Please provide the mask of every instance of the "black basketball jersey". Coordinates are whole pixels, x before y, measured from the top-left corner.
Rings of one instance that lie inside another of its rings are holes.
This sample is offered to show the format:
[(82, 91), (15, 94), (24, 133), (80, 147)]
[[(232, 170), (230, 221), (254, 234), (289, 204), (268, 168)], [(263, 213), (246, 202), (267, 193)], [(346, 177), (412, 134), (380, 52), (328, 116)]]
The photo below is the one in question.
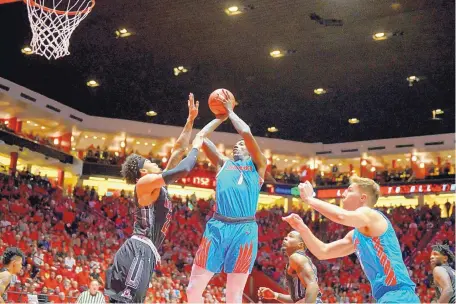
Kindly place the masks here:
[[(300, 300), (305, 298), (306, 290), (306, 289), (299, 279), (298, 275), (290, 275), (288, 272), (288, 266), (287, 264), (286, 271), (286, 279), (288, 290), (293, 301), (295, 303)], [(314, 275), (316, 282), (318, 282), (317, 271), (316, 267), (315, 266), (307, 255), (302, 251), (295, 252), (301, 255), (302, 255), (309, 260), (310, 263), (314, 273)], [(320, 290), (317, 296), (316, 303), (322, 303), (321, 297), (321, 293)]]
[[(455, 290), (456, 287), (455, 282), (455, 269), (451, 268), (450, 266), (446, 264), (446, 265), (439, 266), (445, 269), (449, 276), (451, 281), (452, 291), (452, 295), (449, 301), (449, 303), (455, 303), (456, 299)], [(440, 298), (441, 294), (442, 291), (440, 287), (436, 286), (436, 295), (437, 299)]]
[[(9, 283), (6, 287), (2, 295), (2, 298), (6, 303), (7, 299), (7, 291), (10, 286), (11, 283)], [(5, 268), (0, 268), (0, 273), (7, 271), (9, 271)]]
[(164, 240), (171, 221), (172, 213), (172, 203), (170, 199), (166, 188), (162, 187), (158, 198), (155, 203), (149, 206), (142, 207), (138, 203), (137, 195), (135, 189), (135, 201), (136, 205), (135, 216), (135, 220), (133, 230), (133, 234), (147, 237), (151, 240), (157, 249), (161, 246)]

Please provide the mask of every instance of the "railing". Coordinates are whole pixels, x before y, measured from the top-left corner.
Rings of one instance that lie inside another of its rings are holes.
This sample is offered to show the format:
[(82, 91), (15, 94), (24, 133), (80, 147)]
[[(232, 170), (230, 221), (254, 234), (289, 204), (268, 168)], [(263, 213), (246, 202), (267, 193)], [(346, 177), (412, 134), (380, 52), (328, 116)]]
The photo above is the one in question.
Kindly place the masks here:
[(0, 140), (9, 145), (13, 145), (17, 146), (21, 148), (26, 148), (30, 150), (35, 152), (40, 153), (48, 157), (56, 159), (63, 163), (67, 163), (72, 164), (73, 162), (73, 156), (52, 148), (19, 136), (18, 135), (4, 130), (0, 130)]

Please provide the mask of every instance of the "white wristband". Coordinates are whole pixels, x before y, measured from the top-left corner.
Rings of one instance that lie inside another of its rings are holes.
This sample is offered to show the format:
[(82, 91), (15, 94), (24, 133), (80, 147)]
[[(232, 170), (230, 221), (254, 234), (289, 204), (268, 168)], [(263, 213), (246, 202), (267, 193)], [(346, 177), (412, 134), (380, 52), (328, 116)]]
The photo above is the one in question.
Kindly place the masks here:
[(274, 292), (274, 299), (277, 300), (279, 295), (279, 293), (278, 292)]

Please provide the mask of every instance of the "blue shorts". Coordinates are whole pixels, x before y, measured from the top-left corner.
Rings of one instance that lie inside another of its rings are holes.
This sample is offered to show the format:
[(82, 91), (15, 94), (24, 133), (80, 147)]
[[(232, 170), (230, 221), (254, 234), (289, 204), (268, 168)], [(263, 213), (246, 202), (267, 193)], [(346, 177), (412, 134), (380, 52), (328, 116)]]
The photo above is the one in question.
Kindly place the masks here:
[(224, 273), (250, 273), (253, 267), (257, 255), (258, 243), (258, 227), (256, 222), (240, 223), (225, 223), (211, 218), (206, 224), (206, 228), (201, 243), (194, 260), (194, 264), (215, 273), (220, 273), (223, 267)]
[(381, 298), (377, 300), (377, 303), (421, 303), (420, 300), (414, 291), (415, 290), (409, 289), (400, 289), (398, 290), (390, 291), (385, 293)]

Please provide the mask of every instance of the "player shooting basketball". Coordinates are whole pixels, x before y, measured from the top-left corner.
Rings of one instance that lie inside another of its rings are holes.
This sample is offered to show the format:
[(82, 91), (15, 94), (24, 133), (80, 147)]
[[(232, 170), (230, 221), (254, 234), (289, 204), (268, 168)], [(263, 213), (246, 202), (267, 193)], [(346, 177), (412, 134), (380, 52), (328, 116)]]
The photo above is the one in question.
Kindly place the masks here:
[(415, 292), (415, 285), (410, 278), (402, 258), (402, 254), (398, 240), (392, 225), (385, 215), (373, 208), (380, 194), (380, 186), (372, 180), (355, 176), (350, 179), (350, 185), (342, 195), (344, 208), (313, 198), (313, 186), (308, 182), (299, 184), (300, 195), (303, 201), (329, 219), (339, 224), (355, 228), (348, 233), (343, 239), (326, 244), (319, 240), (304, 223), (298, 215), (292, 214), (284, 218), (292, 227), (300, 233), (308, 249), (320, 260), (326, 260), (345, 256), (356, 253), (363, 269), (370, 282), (373, 296), (378, 303), (421, 303)]
[(171, 221), (172, 206), (166, 186), (186, 176), (191, 171), (195, 164), (199, 150), (202, 145), (204, 135), (216, 128), (217, 124), (211, 123), (198, 133), (192, 143), (192, 149), (184, 159), (180, 161), (188, 146), (194, 119), (198, 113), (198, 102), (194, 102), (193, 94), (190, 94), (188, 103), (189, 111), (188, 119), (183, 131), (176, 142), (171, 156), (167, 166), (163, 172), (158, 166), (140, 155), (132, 154), (128, 157), (122, 166), (122, 174), (128, 183), (135, 184), (135, 199), (137, 206), (135, 213), (135, 218), (133, 235), (122, 245), (115, 255), (113, 264), (106, 272), (106, 293), (110, 298), (110, 303), (143, 303), (154, 268), (155, 264), (161, 260), (158, 250), (164, 240)]
[[(257, 254), (258, 228), (255, 218), (259, 194), (263, 181), (266, 165), (266, 160), (252, 134), (248, 125), (232, 111), (234, 102), (229, 96), (228, 92), (224, 89), (224, 95), (219, 95), (219, 99), (225, 108), (228, 116), (237, 131), (243, 139), (235, 144), (233, 151), (234, 161), (219, 153), (213, 143), (206, 138), (203, 145), (203, 150), (213, 165), (220, 168), (217, 175), (216, 194), (216, 211), (212, 219), (208, 221), (200, 246), (196, 254), (187, 291), (188, 301), (192, 303), (201, 303), (203, 290), (214, 274), (221, 272), (222, 268), (227, 275), (226, 303), (241, 303), (244, 286), (251, 271)], [(215, 119), (219, 124), (221, 119)]]

